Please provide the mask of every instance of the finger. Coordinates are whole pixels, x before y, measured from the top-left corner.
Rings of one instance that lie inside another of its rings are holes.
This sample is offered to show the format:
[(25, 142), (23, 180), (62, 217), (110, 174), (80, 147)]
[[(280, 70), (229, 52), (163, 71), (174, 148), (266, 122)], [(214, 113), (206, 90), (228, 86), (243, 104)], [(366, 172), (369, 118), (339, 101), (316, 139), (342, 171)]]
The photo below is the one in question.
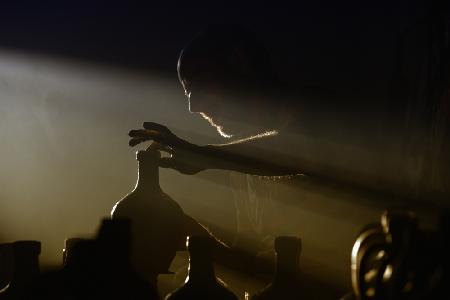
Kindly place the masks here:
[(145, 137), (150, 135), (151, 136), (162, 135), (162, 133), (156, 130), (152, 130), (140, 129), (138, 130), (130, 130), (128, 135), (131, 137)]
[(149, 140), (148, 138), (140, 137), (136, 138), (132, 138), (129, 142), (129, 146), (133, 147), (139, 144), (148, 140)]
[(128, 134), (131, 137), (143, 137), (148, 135), (147, 131), (143, 129), (138, 129), (140, 130), (130, 130)]
[(165, 136), (159, 132), (154, 130), (147, 130), (143, 129), (145, 130), (132, 130), (129, 132), (129, 136), (133, 138), (142, 138), (146, 140), (152, 140), (165, 144), (169, 142), (166, 136)]
[(166, 126), (153, 122), (144, 122), (143, 125), (144, 128), (148, 130), (155, 130), (164, 133), (169, 133), (170, 131)]

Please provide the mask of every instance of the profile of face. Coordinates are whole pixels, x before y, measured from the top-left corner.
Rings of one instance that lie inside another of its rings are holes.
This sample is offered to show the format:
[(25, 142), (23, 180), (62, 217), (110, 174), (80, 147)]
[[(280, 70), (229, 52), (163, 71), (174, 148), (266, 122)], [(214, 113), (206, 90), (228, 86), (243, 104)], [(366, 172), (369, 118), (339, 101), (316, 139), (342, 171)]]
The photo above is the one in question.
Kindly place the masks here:
[(189, 112), (199, 114), (213, 126), (222, 137), (229, 138), (242, 131), (242, 127), (237, 125), (242, 117), (242, 112), (245, 110), (241, 107), (235, 107), (235, 99), (231, 99), (232, 96), (226, 88), (216, 81), (202, 80), (181, 80), (181, 83), (188, 101)]
[(276, 81), (276, 77), (272, 69), (268, 53), (264, 46), (252, 32), (238, 25), (225, 24), (223, 25), (212, 25), (197, 34), (180, 53), (177, 66), (178, 75), (188, 101), (190, 113), (199, 114), (205, 119), (224, 137), (248, 137), (252, 135), (261, 133), (267, 126), (273, 127), (266, 122), (274, 116), (267, 92)]

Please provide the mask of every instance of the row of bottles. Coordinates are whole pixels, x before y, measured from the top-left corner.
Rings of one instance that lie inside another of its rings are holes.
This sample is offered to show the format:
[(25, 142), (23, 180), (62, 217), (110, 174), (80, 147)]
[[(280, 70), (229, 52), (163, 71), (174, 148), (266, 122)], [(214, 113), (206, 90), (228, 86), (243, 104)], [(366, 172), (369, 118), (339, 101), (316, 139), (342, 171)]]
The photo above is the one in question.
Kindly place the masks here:
[[(63, 266), (61, 270), (39, 274), (39, 257), (41, 246), (38, 241), (18, 241), (10, 244), (14, 265), (10, 283), (0, 291), (0, 299), (60, 299), (66, 297), (72, 299), (98, 298), (103, 299), (160, 299), (155, 286), (135, 271), (131, 263), (131, 238), (130, 221), (125, 219), (108, 219), (103, 221), (95, 239), (67, 239), (63, 254)], [(352, 271), (353, 293), (342, 299), (441, 299), (439, 295), (448, 294), (449, 272), (448, 256), (449, 244), (449, 218), (443, 218), (439, 231), (430, 232), (419, 229), (415, 215), (407, 212), (387, 212), (381, 216), (381, 223), (365, 228), (356, 241), (352, 253)], [(189, 271), (185, 282), (182, 286), (166, 296), (165, 300), (192, 299), (238, 299), (216, 275), (214, 269), (214, 240), (204, 236), (191, 236), (187, 238), (186, 246), (189, 253)], [(275, 250), (277, 259), (275, 275), (272, 282), (265, 288), (251, 297), (246, 295), (246, 299), (257, 300), (282, 299), (306, 299), (300, 278), (299, 259), (302, 247), (301, 240), (295, 237), (283, 236), (275, 239)]]
[[(232, 300), (238, 299), (225, 285), (217, 279), (214, 272), (213, 259), (213, 244), (209, 238), (201, 237), (189, 237), (187, 243), (187, 247), (190, 256), (189, 261), (189, 273), (184, 285), (166, 297), (166, 300), (205, 299)], [(278, 237), (275, 241), (275, 246), (277, 257), (277, 266), (275, 276), (272, 283), (257, 294), (252, 297), (253, 300), (296, 299), (300, 299), (299, 264), (299, 257), (301, 249), (301, 240), (295, 237)]]
[[(15, 263), (11, 282), (0, 294), (2, 299), (20, 299), (23, 293), (43, 299), (56, 299), (67, 298), (158, 299), (156, 279), (159, 274), (167, 274), (176, 251), (184, 250), (186, 238), (190, 256), (188, 277), (184, 285), (168, 295), (165, 299), (238, 299), (214, 274), (213, 253), (220, 243), (204, 228), (192, 218), (184, 213), (180, 206), (160, 189), (158, 160), (161, 154), (154, 145), (137, 153), (139, 165), (139, 178), (135, 189), (115, 205), (111, 219), (104, 219), (95, 239), (67, 239), (63, 255), (63, 269), (39, 275), (38, 257), (40, 252), (40, 243), (35, 241), (21, 241), (10, 244)], [(353, 297), (359, 299), (413, 299), (423, 299), (445, 286), (444, 282), (448, 282), (448, 255), (441, 249), (449, 249), (449, 218), (443, 218), (442, 231), (438, 236), (423, 235), (419, 229), (413, 215), (409, 213), (385, 213), (382, 218), (382, 222), (364, 231), (356, 241), (352, 254)], [(255, 300), (276, 299), (304, 299), (299, 267), (299, 259), (302, 246), (300, 238), (284, 236), (276, 238), (274, 245), (277, 259), (275, 276), (271, 284), (249, 299)], [(427, 253), (428, 261), (419, 258), (422, 253)]]
[[(79, 299), (91, 298), (130, 299), (159, 299), (156, 289), (149, 281), (142, 278), (133, 268), (130, 261), (130, 246), (131, 242), (130, 227), (130, 222), (125, 219), (108, 220), (103, 221), (96, 238), (92, 239), (71, 238), (66, 240), (65, 247), (63, 251), (63, 268), (39, 275), (39, 263), (40, 243), (36, 241), (19, 241), (12, 244), (14, 263), (14, 270), (10, 283), (0, 294), (0, 299), (59, 299), (65, 297)], [(224, 282), (217, 278), (215, 274), (213, 254), (215, 245), (213, 240), (204, 236), (189, 236), (186, 242), (186, 246), (189, 253), (189, 271), (184, 285), (165, 297), (166, 300), (187, 299), (199, 299), (238, 300), (237, 296), (232, 293)], [(276, 274), (272, 283), (266, 288), (251, 298), (255, 300), (270, 299), (299, 299), (299, 257), (301, 249), (301, 240), (294, 237), (278, 237), (275, 242), (275, 247), (277, 255), (277, 263)]]
[(130, 220), (115, 220), (105, 219), (102, 223), (96, 237), (92, 239), (68, 239), (63, 254), (63, 267), (55, 270), (45, 272), (40, 275), (38, 258), (40, 251), (40, 243), (35, 241), (19, 241), (11, 244), (14, 264), (13, 272), (10, 277), (10, 282), (0, 293), (0, 299), (119, 299), (139, 299), (154, 300), (158, 299), (157, 289), (138, 275), (130, 264)]

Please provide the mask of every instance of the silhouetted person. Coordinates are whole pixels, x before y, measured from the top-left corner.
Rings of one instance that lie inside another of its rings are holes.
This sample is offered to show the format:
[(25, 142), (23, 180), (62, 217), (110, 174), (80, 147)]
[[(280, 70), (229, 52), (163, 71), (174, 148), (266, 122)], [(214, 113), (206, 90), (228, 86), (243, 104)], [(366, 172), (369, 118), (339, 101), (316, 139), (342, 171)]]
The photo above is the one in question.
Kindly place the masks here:
[[(269, 244), (273, 238), (267, 227), (274, 219), (267, 223), (265, 219), (270, 219), (273, 188), (271, 182), (251, 175), (273, 176), (286, 175), (296, 175), (305, 171), (306, 165), (299, 163), (297, 148), (292, 146), (292, 139), (286, 134), (297, 108), (293, 104), (283, 100), (285, 96), (272, 67), (268, 53), (262, 43), (242, 27), (226, 26), (213, 26), (198, 34), (181, 52), (178, 62), (178, 75), (188, 101), (188, 108), (191, 113), (199, 114), (213, 126), (222, 137), (231, 138), (231, 142), (227, 144), (199, 146), (177, 137), (165, 126), (150, 122), (144, 123), (144, 130), (132, 130), (130, 143), (131, 147), (147, 140), (153, 140), (161, 143), (161, 150), (169, 152), (171, 157), (160, 158), (159, 166), (174, 169), (184, 174), (193, 174), (208, 169), (216, 169), (231, 170), (230, 179), (237, 211), (237, 234), (235, 246), (253, 251), (261, 247), (263, 239)], [(272, 245), (266, 245), (267, 250), (272, 249)], [(246, 187), (254, 187), (253, 191)]]
[[(264, 46), (248, 32), (242, 28), (234, 26), (213, 26), (199, 34), (182, 50), (178, 62), (178, 75), (187, 98), (189, 111), (201, 115), (224, 137), (238, 139), (228, 144), (200, 146), (192, 144), (177, 137), (165, 126), (150, 122), (143, 123), (146, 130), (132, 130), (130, 143), (131, 147), (147, 140), (155, 140), (164, 145), (161, 149), (172, 154), (170, 158), (165, 157), (160, 160), (160, 166), (174, 169), (185, 174), (193, 174), (206, 169), (220, 169), (233, 170), (245, 173), (266, 176), (296, 174), (302, 171), (292, 158), (280, 156), (278, 140), (280, 131), (290, 122), (290, 113), (295, 106), (285, 107), (289, 104), (284, 102), (277, 79), (270, 62), (269, 56)], [(273, 151), (259, 148), (259, 146), (268, 144), (272, 146)]]
[(214, 241), (207, 237), (189, 236), (186, 245), (190, 255), (189, 262), (189, 273), (184, 285), (170, 294), (164, 299), (171, 300), (211, 299), (220, 300), (237, 300), (238, 298), (222, 284), (218, 280), (215, 275), (213, 260), (213, 249), (215, 246)]
[(39, 255), (41, 251), (41, 244), (37, 241), (17, 241), (12, 243), (12, 252), (14, 263), (13, 271), (11, 280), (7, 288), (0, 295), (0, 299), (28, 299), (31, 295), (31, 287), (38, 278), (40, 273), (39, 266)]

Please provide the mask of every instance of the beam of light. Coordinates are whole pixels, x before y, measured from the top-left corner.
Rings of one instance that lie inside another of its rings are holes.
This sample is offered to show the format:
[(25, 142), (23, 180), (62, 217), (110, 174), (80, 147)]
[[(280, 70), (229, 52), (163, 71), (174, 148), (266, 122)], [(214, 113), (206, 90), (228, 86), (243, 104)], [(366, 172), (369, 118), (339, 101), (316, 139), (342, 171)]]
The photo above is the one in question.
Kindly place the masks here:
[[(217, 140), (216, 133), (202, 118), (189, 113), (181, 88), (176, 79), (161, 78), (156, 74), (139, 74), (114, 68), (33, 55), (0, 51), (0, 136), (4, 142), (0, 150), (0, 197), (2, 228), (12, 228), (4, 233), (6, 239), (38, 239), (44, 243), (42, 261), (51, 264), (59, 263), (64, 238), (95, 232), (100, 218), (108, 214), (114, 204), (133, 188), (136, 178), (135, 150), (128, 147), (128, 130), (141, 127), (143, 121), (154, 121), (166, 125), (174, 132), (181, 131), (188, 134), (182, 137), (189, 140), (196, 134), (195, 143), (204, 144)], [(323, 274), (345, 286), (349, 277), (348, 259), (357, 231), (368, 222), (378, 220), (380, 212), (388, 200), (377, 197), (369, 204), (365, 194), (309, 182), (300, 178), (298, 186), (280, 185), (275, 188), (281, 194), (279, 202), (271, 200), (264, 212), (264, 221), (270, 236), (291, 234), (301, 236), (305, 245), (301, 260), (309, 271)], [(228, 174), (220, 173), (224, 180), (213, 181), (214, 170), (195, 176), (183, 176), (171, 170), (161, 170), (161, 183), (163, 190), (177, 200), (187, 213), (235, 233), (236, 212), (230, 192)], [(288, 137), (302, 146), (299, 150), (306, 160), (319, 163), (326, 159), (334, 167), (357, 178), (362, 169), (362, 175), (376, 174), (393, 160), (388, 157), (380, 163), (376, 158), (380, 153), (367, 151), (357, 143), (346, 143), (339, 134), (323, 137), (302, 131), (287, 133)], [(287, 147), (272, 153), (273, 157), (294, 152), (292, 148)], [(278, 135), (278, 131), (268, 129), (262, 136)], [(210, 125), (217, 129), (221, 125), (207, 119)], [(232, 135), (223, 131), (221, 136), (230, 139)], [(326, 120), (320, 119), (317, 123), (327, 125)], [(394, 160), (391, 169), (398, 167), (398, 163)], [(238, 126), (251, 127), (242, 121)], [(248, 180), (245, 188), (252, 188)]]
[(270, 130), (263, 132), (249, 137), (236, 140), (231, 142), (230, 144), (236, 144), (244, 142), (247, 142), (258, 139), (273, 136), (275, 136), (279, 134), (278, 130)]
[[(164, 77), (149, 73), (137, 73), (113, 67), (23, 52), (0, 49), (0, 137), (3, 142), (0, 148), (0, 200), (1, 242), (22, 239), (36, 239), (44, 242), (40, 261), (45, 265), (59, 264), (64, 239), (71, 236), (88, 235), (95, 232), (99, 219), (107, 215), (114, 203), (130, 191), (135, 179), (135, 149), (128, 148), (128, 130), (140, 127), (144, 121), (154, 121), (181, 128), (187, 123), (193, 131), (214, 134), (199, 118), (193, 118), (178, 101), (183, 99), (176, 82), (172, 83)], [(171, 182), (177, 181), (177, 175), (169, 175)], [(169, 100), (161, 106), (161, 99)]]

